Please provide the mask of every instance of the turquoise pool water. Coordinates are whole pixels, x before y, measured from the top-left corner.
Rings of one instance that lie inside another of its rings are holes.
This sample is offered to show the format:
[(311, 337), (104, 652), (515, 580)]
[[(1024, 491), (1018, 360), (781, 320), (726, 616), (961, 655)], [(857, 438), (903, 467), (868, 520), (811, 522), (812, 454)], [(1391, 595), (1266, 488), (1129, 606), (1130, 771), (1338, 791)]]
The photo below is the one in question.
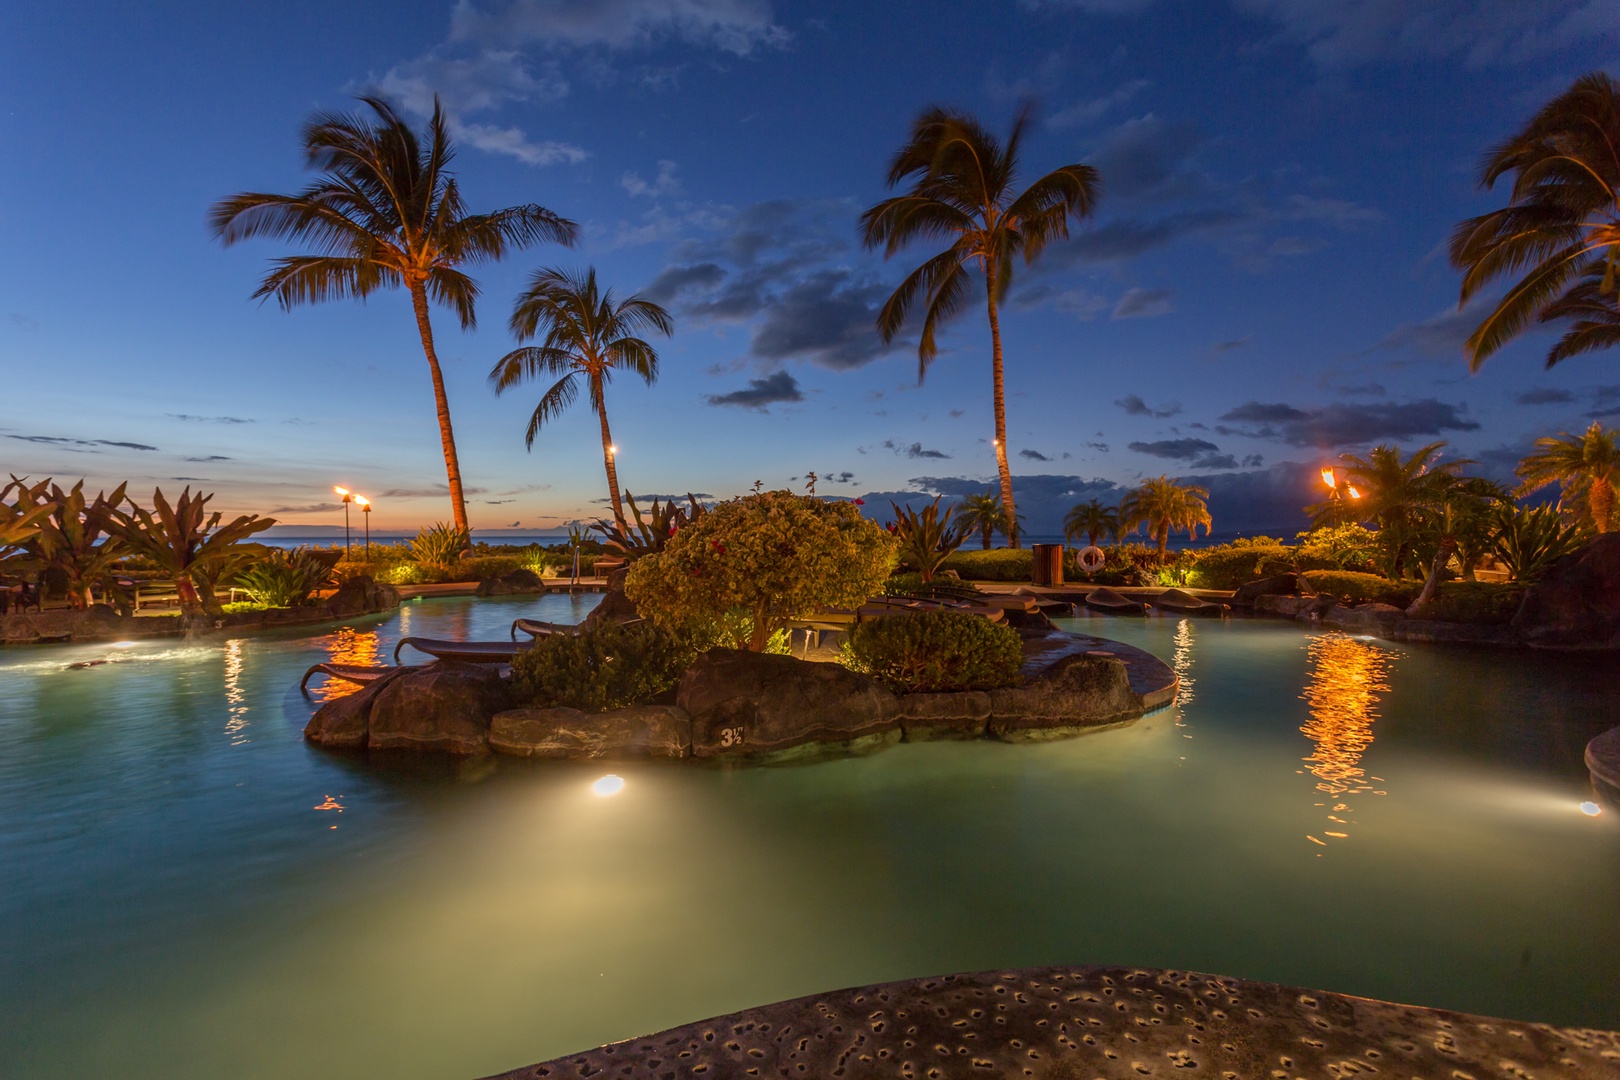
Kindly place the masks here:
[[(1013, 965), (1111, 963), (1175, 966), (1529, 1019), (1620, 1027), (1620, 815), (1585, 816), (1584, 740), (1620, 720), (1610, 662), (1403, 647), (1273, 623), (1083, 618), (1075, 625), (1140, 645), (1174, 662), (1188, 679), (1182, 703), (1123, 730), (1045, 746), (908, 744), (869, 758), (767, 770), (407, 761), (378, 766), (306, 747), (299, 735), (312, 707), (294, 687), (310, 662), (387, 655), (401, 633), (503, 638), (513, 616), (578, 619), (594, 598), (428, 601), (318, 637), (0, 651), (0, 1077), (470, 1078), (596, 1044), (768, 1001), (864, 982)], [(610, 770), (626, 780), (621, 794), (598, 798), (590, 784)]]

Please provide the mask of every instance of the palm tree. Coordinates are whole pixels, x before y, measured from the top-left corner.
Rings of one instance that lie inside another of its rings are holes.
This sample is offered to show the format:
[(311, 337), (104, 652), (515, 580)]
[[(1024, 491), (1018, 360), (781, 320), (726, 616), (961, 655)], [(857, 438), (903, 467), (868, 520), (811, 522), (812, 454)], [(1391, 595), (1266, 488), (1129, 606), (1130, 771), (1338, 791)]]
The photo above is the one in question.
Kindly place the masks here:
[(244, 192), (218, 202), (210, 212), (211, 231), (226, 246), (258, 236), (305, 241), (316, 253), (279, 258), (253, 295), (258, 299), (274, 296), (285, 311), (299, 304), (346, 298), (365, 299), (379, 289), (404, 285), (410, 295), (432, 382), (455, 526), (468, 531), (462, 480), (447, 399), (429, 316), (429, 299), (453, 308), (464, 330), (473, 329), (479, 286), (460, 267), (502, 259), (506, 252), (546, 240), (572, 247), (578, 226), (535, 203), (482, 214), (468, 214), (448, 167), (454, 152), (438, 100), (422, 140), (383, 98), (360, 97), (375, 116), (321, 112), (312, 116), (302, 132), (307, 166), (322, 172), (311, 185), (294, 195)]
[(989, 550), (994, 532), (1006, 532), (1006, 509), (992, 491), (983, 494), (964, 497), (955, 507), (956, 520), (971, 533), (978, 532), (983, 550)]
[(489, 377), (498, 395), (531, 377), (560, 376), (540, 399), (531, 416), (524, 441), (530, 449), (543, 423), (560, 415), (577, 399), (581, 378), (587, 384), (590, 404), (599, 416), (604, 461), (615, 522), (628, 534), (615, 464), (616, 453), (606, 413), (604, 389), (616, 370), (629, 370), (650, 386), (657, 380), (659, 357), (651, 345), (636, 334), (650, 330), (669, 336), (673, 330), (672, 318), (662, 306), (635, 295), (615, 304), (612, 291), (599, 293), (594, 267), (583, 276), (558, 269), (536, 270), (526, 290), (518, 297), (509, 326), (520, 342), (544, 332), (542, 344), (515, 349), (497, 362)]
[[(1493, 507), (1511, 501), (1506, 490), (1492, 480), (1474, 477), (1460, 477), (1445, 469), (1437, 469), (1425, 475), (1419, 502), (1414, 504), (1420, 526), (1437, 545), (1419, 595), (1406, 610), (1413, 616), (1434, 597), (1441, 575), (1453, 557), (1466, 546), (1473, 550), (1483, 546), (1481, 535), (1489, 529)], [(1471, 576), (1471, 564), (1466, 554), (1463, 560), (1465, 576)]]
[(1070, 510), (1064, 520), (1064, 532), (1067, 539), (1074, 540), (1083, 533), (1086, 537), (1088, 545), (1095, 546), (1101, 536), (1117, 537), (1121, 530), (1119, 508), (1105, 506), (1100, 500), (1094, 498), (1087, 503), (1077, 505)]
[[(1021, 111), (1004, 145), (966, 113), (935, 107), (925, 111), (914, 121), (909, 139), (892, 160), (886, 181), (890, 189), (912, 177), (911, 188), (866, 210), (860, 219), (865, 247), (882, 246), (889, 258), (914, 239), (948, 240), (951, 245), (911, 272), (882, 306), (877, 325), (886, 344), (896, 338), (920, 295), (926, 307), (918, 349), (920, 382), (937, 353), (936, 329), (967, 305), (970, 267), (984, 274), (991, 336), (995, 440), (1001, 499), (1009, 523), (1017, 521), (1008, 456), (1002, 345), (998, 310), (1012, 281), (1015, 256), (1032, 264), (1049, 242), (1068, 238), (1069, 219), (1090, 216), (1101, 189), (1098, 173), (1091, 165), (1071, 164), (1050, 172), (1016, 194), (1019, 147), (1032, 113)], [(1010, 538), (1013, 547), (1019, 546), (1016, 525)]]
[(1122, 499), (1119, 514), (1122, 530), (1129, 531), (1146, 526), (1156, 542), (1159, 563), (1164, 562), (1169, 535), (1174, 531), (1186, 531), (1191, 539), (1196, 537), (1198, 527), (1202, 526), (1208, 532), (1213, 523), (1206, 504), (1210, 492), (1204, 487), (1172, 480), (1163, 475), (1145, 480)]
[(1340, 480), (1332, 469), (1324, 470), (1324, 477), (1332, 487), (1329, 499), (1306, 508), (1314, 527), (1370, 522), (1377, 524), (1386, 578), (1399, 579), (1418, 536), (1421, 514), (1434, 501), (1435, 489), (1454, 481), (1461, 466), (1473, 463), (1463, 458), (1444, 463), (1438, 459), (1447, 442), (1437, 441), (1421, 447), (1404, 457), (1397, 446), (1381, 443), (1365, 456), (1342, 454), (1339, 461), (1346, 475)]
[(1583, 434), (1575, 435), (1565, 432), (1535, 440), (1535, 450), (1520, 462), (1516, 472), (1523, 482), (1516, 494), (1524, 496), (1556, 483), (1560, 485), (1562, 500), (1579, 510), (1596, 533), (1606, 533), (1615, 529), (1617, 512), (1615, 488), (1620, 478), (1620, 447), (1616, 433), (1595, 420)]
[(1620, 80), (1600, 72), (1581, 76), (1570, 89), (1543, 107), (1525, 128), (1489, 152), (1480, 164), (1480, 185), (1488, 189), (1509, 172), (1514, 176), (1509, 206), (1458, 224), (1450, 241), (1451, 262), (1464, 273), (1459, 300), (1465, 304), (1493, 280), (1523, 273), (1468, 339), (1464, 348), (1472, 369), (1525, 330), (1532, 318), (1543, 323), (1573, 318), (1574, 324), (1547, 355), (1548, 368), (1571, 356), (1620, 344)]

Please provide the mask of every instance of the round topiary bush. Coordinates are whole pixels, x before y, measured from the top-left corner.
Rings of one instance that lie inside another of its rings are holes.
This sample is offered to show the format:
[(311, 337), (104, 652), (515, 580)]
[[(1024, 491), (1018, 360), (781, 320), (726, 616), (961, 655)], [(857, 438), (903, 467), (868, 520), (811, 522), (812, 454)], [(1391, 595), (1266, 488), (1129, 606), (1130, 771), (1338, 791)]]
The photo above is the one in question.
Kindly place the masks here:
[(846, 665), (869, 674), (896, 692), (940, 692), (995, 689), (1015, 684), (1022, 661), (1021, 641), (1016, 631), (975, 614), (951, 611), (928, 611), (885, 617), (857, 624), (848, 636), (845, 652)]

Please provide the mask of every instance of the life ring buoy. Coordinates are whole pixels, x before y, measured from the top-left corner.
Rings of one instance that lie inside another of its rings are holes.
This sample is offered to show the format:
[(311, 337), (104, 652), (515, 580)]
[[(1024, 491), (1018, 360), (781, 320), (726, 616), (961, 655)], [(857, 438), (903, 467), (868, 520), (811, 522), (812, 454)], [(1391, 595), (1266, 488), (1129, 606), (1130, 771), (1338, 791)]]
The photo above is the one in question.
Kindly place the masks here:
[(1089, 574), (1101, 570), (1106, 561), (1106, 553), (1100, 548), (1093, 545), (1081, 549), (1077, 554), (1077, 563), (1083, 571)]

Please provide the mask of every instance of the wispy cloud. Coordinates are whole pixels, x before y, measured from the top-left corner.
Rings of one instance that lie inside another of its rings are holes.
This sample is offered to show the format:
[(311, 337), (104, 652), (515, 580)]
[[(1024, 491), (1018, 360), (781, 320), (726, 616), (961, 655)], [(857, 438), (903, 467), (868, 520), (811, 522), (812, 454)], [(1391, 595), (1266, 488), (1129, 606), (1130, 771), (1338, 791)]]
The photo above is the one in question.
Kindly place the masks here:
[(80, 447), (92, 448), (101, 446), (143, 451), (157, 451), (158, 447), (134, 442), (99, 439), (89, 440), (69, 437), (34, 435), (6, 435), (9, 439), (65, 448)]

